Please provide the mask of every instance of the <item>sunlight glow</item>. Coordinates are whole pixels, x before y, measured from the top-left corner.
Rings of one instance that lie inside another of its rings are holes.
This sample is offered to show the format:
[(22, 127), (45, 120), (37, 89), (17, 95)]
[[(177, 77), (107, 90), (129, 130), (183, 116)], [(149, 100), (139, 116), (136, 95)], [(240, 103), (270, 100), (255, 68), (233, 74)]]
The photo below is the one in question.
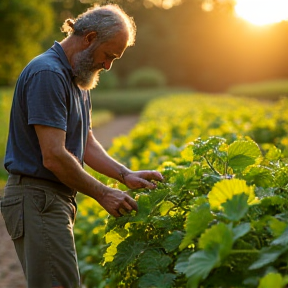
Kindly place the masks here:
[(182, 0), (144, 0), (144, 6), (147, 8), (152, 8), (153, 6), (154, 5), (165, 9), (169, 9), (173, 7), (174, 6), (180, 5), (182, 2)]
[(283, 21), (288, 20), (288, 0), (236, 0), (235, 11), (238, 16), (245, 19), (253, 24), (261, 26), (261, 25), (265, 25), (279, 22)]

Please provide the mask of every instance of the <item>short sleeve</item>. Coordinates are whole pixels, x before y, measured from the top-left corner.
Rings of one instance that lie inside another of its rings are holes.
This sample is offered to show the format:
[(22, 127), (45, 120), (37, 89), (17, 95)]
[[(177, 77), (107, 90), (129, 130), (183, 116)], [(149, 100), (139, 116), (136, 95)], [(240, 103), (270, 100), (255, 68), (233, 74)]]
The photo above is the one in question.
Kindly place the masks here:
[(65, 85), (62, 76), (52, 71), (46, 71), (42, 71), (35, 74), (26, 85), (26, 96), (28, 116), (28, 124), (31, 125), (35, 125), (35, 124), (48, 126), (58, 128), (67, 131), (67, 111), (66, 94)]

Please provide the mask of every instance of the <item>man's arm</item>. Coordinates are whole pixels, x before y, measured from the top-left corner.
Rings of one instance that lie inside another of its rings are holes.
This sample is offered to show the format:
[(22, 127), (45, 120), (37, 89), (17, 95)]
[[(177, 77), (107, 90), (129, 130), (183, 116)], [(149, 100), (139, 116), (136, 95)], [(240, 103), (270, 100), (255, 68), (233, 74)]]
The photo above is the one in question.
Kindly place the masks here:
[(104, 150), (102, 146), (95, 138), (91, 129), (90, 131), (89, 129), (87, 142), (85, 150), (84, 159), (85, 164), (86, 164), (94, 170), (109, 177), (113, 178), (121, 182), (124, 182), (121, 175), (125, 175), (133, 172), (127, 168), (108, 155), (108, 153)]
[(90, 129), (88, 136), (87, 144), (85, 151), (84, 160), (86, 164), (96, 171), (107, 176), (115, 179), (123, 183), (128, 187), (132, 189), (139, 188), (147, 188), (152, 189), (156, 187), (155, 183), (151, 182), (151, 180), (162, 181), (163, 179), (162, 175), (156, 171), (145, 170), (141, 171), (132, 171), (123, 165), (118, 162), (107, 154), (107, 152), (103, 149), (101, 145), (95, 138), (92, 131)]
[(99, 202), (99, 203), (107, 212), (116, 217), (122, 216), (118, 209), (123, 209), (127, 211), (137, 210), (137, 202), (129, 196), (129, 195), (122, 191), (108, 187), (93, 177), (83, 169), (78, 161), (65, 147), (66, 134), (63, 130), (51, 127), (39, 125), (34, 125), (38, 138), (43, 158), (43, 165), (52, 172), (63, 183), (69, 187), (74, 189), (93, 198)]

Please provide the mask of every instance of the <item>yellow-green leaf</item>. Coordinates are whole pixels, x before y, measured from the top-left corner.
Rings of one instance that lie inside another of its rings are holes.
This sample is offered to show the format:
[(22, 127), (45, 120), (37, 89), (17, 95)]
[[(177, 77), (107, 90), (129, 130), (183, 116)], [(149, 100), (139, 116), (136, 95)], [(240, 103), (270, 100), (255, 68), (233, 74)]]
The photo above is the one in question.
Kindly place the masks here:
[(161, 215), (161, 216), (165, 216), (171, 208), (175, 206), (172, 202), (168, 201), (164, 201), (161, 205), (159, 210)]
[(117, 246), (126, 238), (121, 237), (118, 233), (113, 230), (109, 232), (105, 235), (106, 244), (107, 243), (111, 243), (111, 244), (107, 249), (105, 254), (104, 255), (105, 263), (108, 262), (112, 262), (114, 258), (114, 256), (117, 252)]
[(181, 153), (181, 157), (185, 160), (187, 161), (191, 161), (192, 162), (194, 157), (193, 148), (191, 145), (187, 145)]
[(281, 274), (277, 273), (268, 273), (262, 278), (261, 279), (258, 288), (272, 288), (270, 287), (277, 288), (281, 288), (285, 287), (285, 283), (282, 282), (284, 282), (282, 277)]
[(247, 185), (245, 180), (242, 180), (234, 178), (232, 179), (225, 179), (216, 183), (208, 195), (209, 202), (212, 209), (220, 209), (222, 204), (226, 202), (227, 200), (232, 199), (233, 196), (239, 194), (244, 193), (248, 195), (248, 199), (247, 203), (250, 205), (256, 204), (260, 201), (255, 197), (254, 188), (253, 186), (249, 186)]

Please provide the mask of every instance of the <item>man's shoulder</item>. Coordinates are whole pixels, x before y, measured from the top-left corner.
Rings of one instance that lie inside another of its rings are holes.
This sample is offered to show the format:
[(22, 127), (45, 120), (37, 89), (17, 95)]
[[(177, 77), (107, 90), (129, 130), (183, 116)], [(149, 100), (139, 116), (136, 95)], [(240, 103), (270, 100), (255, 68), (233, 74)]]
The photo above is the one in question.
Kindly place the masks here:
[(38, 72), (45, 71), (49, 71), (58, 73), (62, 74), (65, 67), (64, 67), (58, 54), (51, 49), (50, 49), (36, 57), (32, 60), (30, 62), (27, 66), (26, 68), (32, 72), (36, 73)]
[(28, 64), (23, 70), (20, 76), (25, 83), (30, 82), (30, 80), (34, 78), (38, 75), (42, 75), (51, 79), (62, 79), (62, 81), (70, 83), (71, 79), (71, 74), (72, 74), (71, 70), (65, 63), (61, 57), (54, 49), (50, 48), (50, 49), (31, 60)]

